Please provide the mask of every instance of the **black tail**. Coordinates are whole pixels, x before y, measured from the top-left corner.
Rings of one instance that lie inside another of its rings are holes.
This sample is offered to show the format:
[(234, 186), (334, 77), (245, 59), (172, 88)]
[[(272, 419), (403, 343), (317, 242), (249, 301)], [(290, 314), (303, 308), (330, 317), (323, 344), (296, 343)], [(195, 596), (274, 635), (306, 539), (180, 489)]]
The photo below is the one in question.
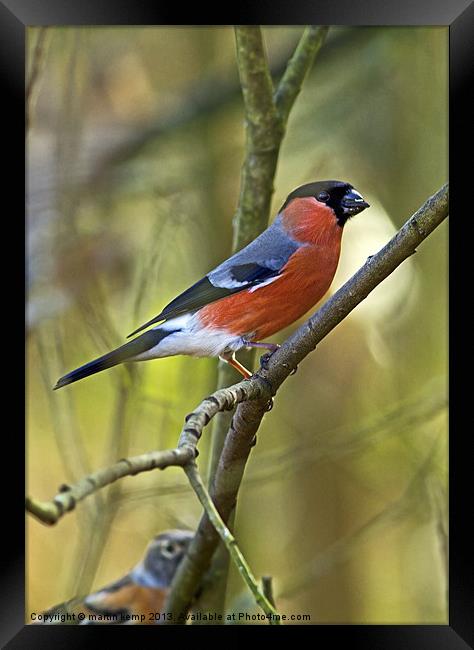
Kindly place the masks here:
[(168, 330), (153, 329), (143, 334), (135, 339), (108, 353), (72, 371), (59, 379), (53, 389), (54, 390), (60, 388), (96, 373), (132, 359), (137, 355), (151, 349), (172, 332)]

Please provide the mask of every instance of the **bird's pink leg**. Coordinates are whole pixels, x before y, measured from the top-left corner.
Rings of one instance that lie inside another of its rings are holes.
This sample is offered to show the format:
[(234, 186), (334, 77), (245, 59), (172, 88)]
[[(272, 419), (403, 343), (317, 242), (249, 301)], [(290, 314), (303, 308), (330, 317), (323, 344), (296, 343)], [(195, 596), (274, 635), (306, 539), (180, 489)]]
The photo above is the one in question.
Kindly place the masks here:
[(235, 357), (235, 354), (230, 357), (226, 358), (222, 356), (219, 357), (221, 360), (227, 363), (237, 370), (245, 379), (249, 379), (253, 374), (238, 361)]
[[(220, 356), (219, 358), (233, 367), (246, 379), (250, 378), (253, 374), (235, 358), (235, 354), (231, 355), (233, 356), (228, 357)], [(262, 342), (258, 342), (243, 340), (245, 346), (258, 348), (265, 349), (269, 351), (267, 354), (263, 355), (261, 359), (267, 358), (277, 350), (281, 346), (274, 343)]]

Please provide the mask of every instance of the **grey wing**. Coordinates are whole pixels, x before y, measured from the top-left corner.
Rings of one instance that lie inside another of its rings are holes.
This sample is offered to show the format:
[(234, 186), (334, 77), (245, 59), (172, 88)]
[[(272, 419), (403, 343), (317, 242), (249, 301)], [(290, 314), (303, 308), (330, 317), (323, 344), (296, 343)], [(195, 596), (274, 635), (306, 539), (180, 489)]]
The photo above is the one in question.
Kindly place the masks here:
[(162, 312), (129, 335), (132, 336), (155, 323), (174, 318), (182, 314), (197, 310), (208, 304), (235, 293), (248, 289), (277, 276), (290, 257), (301, 245), (296, 242), (288, 236), (281, 226), (281, 218), (277, 217), (273, 224), (247, 246), (226, 260), (203, 278), (181, 294), (167, 305)]

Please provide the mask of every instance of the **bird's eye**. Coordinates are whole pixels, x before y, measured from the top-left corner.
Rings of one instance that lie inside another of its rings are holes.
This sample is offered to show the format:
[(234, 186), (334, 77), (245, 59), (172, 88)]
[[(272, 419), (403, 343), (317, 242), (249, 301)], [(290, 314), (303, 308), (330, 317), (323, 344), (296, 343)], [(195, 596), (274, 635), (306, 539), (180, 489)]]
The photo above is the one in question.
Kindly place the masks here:
[(328, 192), (326, 191), (322, 191), (318, 194), (317, 199), (322, 202), (326, 202), (328, 201), (330, 197)]
[(164, 557), (170, 558), (177, 554), (178, 550), (178, 545), (172, 542), (164, 542), (161, 549), (162, 553)]

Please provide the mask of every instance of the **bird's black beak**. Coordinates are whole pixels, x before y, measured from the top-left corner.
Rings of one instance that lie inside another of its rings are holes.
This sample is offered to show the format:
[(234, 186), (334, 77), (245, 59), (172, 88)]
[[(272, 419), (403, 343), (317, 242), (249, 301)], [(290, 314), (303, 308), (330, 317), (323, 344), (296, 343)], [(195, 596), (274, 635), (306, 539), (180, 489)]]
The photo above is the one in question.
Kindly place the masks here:
[(359, 213), (370, 206), (356, 190), (352, 188), (346, 192), (341, 202), (343, 213), (346, 217), (349, 217)]

